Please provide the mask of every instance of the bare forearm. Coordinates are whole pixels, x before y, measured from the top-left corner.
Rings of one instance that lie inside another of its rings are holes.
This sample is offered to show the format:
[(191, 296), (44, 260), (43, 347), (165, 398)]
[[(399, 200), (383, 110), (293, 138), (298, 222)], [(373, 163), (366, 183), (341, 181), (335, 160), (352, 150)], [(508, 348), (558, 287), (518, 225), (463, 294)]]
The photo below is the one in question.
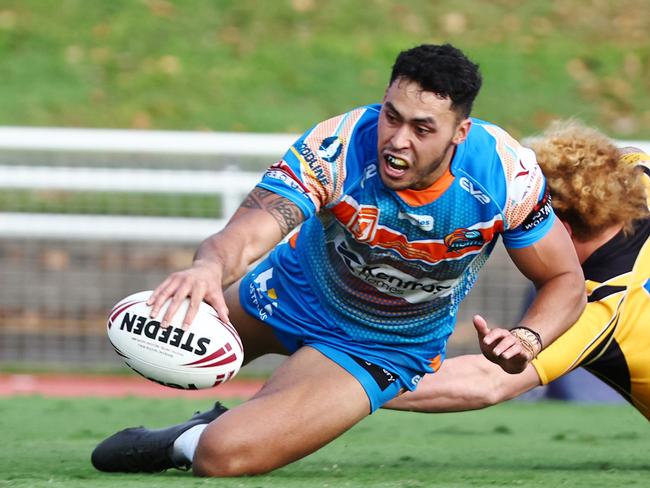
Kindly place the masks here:
[(586, 304), (584, 277), (575, 249), (564, 226), (556, 219), (551, 230), (541, 240), (529, 247), (507, 250), (513, 261), (524, 275), (534, 283), (538, 291), (537, 295), (522, 319), (520, 325), (530, 328), (539, 334), (544, 347), (548, 346), (578, 319)]
[(583, 275), (574, 273), (565, 273), (554, 278), (540, 287), (534, 300), (521, 320), (521, 324), (534, 330), (540, 334), (544, 347), (548, 346), (573, 324), (578, 319), (586, 304), (586, 298)]
[(223, 231), (204, 240), (200, 245), (195, 254), (194, 259), (194, 264), (202, 264), (220, 266), (222, 275), (222, 284), (225, 288), (239, 279), (246, 271), (255, 258), (247, 255), (245, 244), (241, 241), (232, 239), (230, 234), (225, 228)]
[(264, 255), (303, 221), (303, 215), (299, 208), (288, 199), (264, 189), (256, 187), (249, 194), (223, 230), (203, 241), (196, 251), (194, 262), (217, 263), (222, 267), (222, 283), (226, 287), (241, 277), (252, 263)]
[(481, 409), (515, 397), (539, 384), (539, 379), (532, 366), (528, 366), (524, 372), (516, 375), (507, 374), (497, 365), (489, 361), (482, 355), (466, 355), (445, 360), (438, 373), (425, 375), (414, 392), (407, 392), (384, 405), (388, 409), (433, 413), (451, 412)]

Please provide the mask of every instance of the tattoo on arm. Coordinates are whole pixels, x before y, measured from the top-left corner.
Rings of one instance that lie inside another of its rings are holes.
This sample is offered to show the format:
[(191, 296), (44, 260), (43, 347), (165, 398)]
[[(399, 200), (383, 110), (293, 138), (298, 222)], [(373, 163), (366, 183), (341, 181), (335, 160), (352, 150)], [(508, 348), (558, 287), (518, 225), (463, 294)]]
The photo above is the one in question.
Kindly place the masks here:
[(248, 194), (241, 207), (255, 209), (263, 209), (270, 213), (278, 223), (283, 237), (287, 235), (292, 230), (302, 222), (304, 218), (302, 212), (296, 205), (286, 198), (282, 196), (262, 188), (256, 187)]

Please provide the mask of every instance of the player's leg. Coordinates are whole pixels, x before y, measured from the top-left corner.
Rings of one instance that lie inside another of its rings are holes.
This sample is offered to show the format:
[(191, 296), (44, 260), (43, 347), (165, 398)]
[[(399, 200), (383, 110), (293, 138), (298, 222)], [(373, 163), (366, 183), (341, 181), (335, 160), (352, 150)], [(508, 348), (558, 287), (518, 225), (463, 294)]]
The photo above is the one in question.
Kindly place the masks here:
[(405, 383), (399, 378), (387, 385), (371, 373), (372, 363), (361, 368), (350, 356), (336, 357), (345, 368), (312, 347), (306, 346), (295, 352), (274, 374), (260, 391), (249, 401), (229, 411), (218, 406), (186, 422), (163, 429), (153, 430), (140, 427), (126, 429), (111, 436), (98, 445), (92, 456), (93, 465), (103, 472), (156, 472), (175, 467), (188, 467), (193, 460), (196, 474), (203, 476), (233, 476), (266, 472), (305, 456), (334, 439), (394, 395)]
[(303, 347), (291, 356), (273, 375), (258, 394), (248, 401), (230, 410), (211, 423), (203, 433), (193, 459), (193, 472), (200, 476), (234, 476), (264, 473), (282, 466), (305, 456), (333, 440), (370, 413), (370, 405), (368, 396), (358, 380), (340, 366), (312, 347)]

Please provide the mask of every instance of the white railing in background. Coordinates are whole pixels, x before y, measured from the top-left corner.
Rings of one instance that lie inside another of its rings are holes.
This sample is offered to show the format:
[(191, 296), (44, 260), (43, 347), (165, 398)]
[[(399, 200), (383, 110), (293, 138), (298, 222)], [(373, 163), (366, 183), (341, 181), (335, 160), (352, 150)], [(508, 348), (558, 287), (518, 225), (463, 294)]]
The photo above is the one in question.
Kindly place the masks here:
[(0, 238), (71, 240), (110, 241), (196, 243), (221, 229), (226, 223), (225, 219), (180, 218), (160, 217), (90, 215), (42, 214), (23, 213), (0, 213)]
[[(105, 168), (26, 166), (0, 165), (0, 188), (77, 191), (160, 193), (219, 194), (223, 196), (223, 214), (212, 219), (156, 217), (41, 214), (23, 213), (0, 213), (0, 238), (85, 239), (104, 240), (196, 242), (221, 228), (236, 209), (243, 197), (258, 181), (261, 173), (242, 172), (235, 169), (218, 171), (126, 168)], [(260, 134), (84, 129), (0, 127), (0, 151), (70, 153), (157, 154), (235, 156), (253, 156), (267, 159), (269, 163), (279, 159), (297, 137), (289, 134)], [(622, 146), (634, 146), (650, 153), (650, 141), (616, 141)]]
[[(27, 213), (0, 213), (0, 238), (79, 239), (104, 240), (196, 242), (222, 228), (228, 217), (232, 215), (245, 195), (259, 180), (261, 173), (244, 172), (233, 169), (219, 171), (158, 169), (2, 165), (0, 169), (0, 189), (18, 189), (74, 191), (203, 194), (213, 194), (222, 196), (222, 214), (213, 219), (127, 216), (39, 214)], [(0, 127), (0, 151), (53, 153), (121, 154), (235, 156), (259, 157), (269, 164), (280, 158), (297, 137), (289, 134), (206, 133), (196, 132), (46, 128)]]
[(251, 190), (260, 179), (261, 173), (245, 172), (234, 170), (223, 171), (151, 169), (131, 168), (105, 168), (26, 166), (0, 165), (0, 188), (44, 190), (153, 193), (218, 194), (223, 195), (223, 210), (224, 216), (232, 215), (237, 208), (243, 196)]
[(120, 153), (211, 155), (271, 156), (280, 158), (298, 136), (287, 134), (265, 134), (162, 131), (92, 129), (0, 127), (0, 150), (13, 150), (59, 152)]
[(251, 190), (260, 179), (260, 173), (233, 171), (190, 171), (165, 169), (58, 167), (0, 165), (0, 188), (37, 190), (134, 192), (145, 193), (222, 194), (222, 214), (220, 219), (119, 216), (40, 214), (20, 213), (0, 213), (0, 236), (7, 238), (33, 238), (106, 240), (195, 242), (199, 241), (223, 227), (226, 218), (233, 214), (247, 192)]
[[(0, 150), (60, 152), (136, 153), (206, 155), (219, 155), (264, 156), (281, 157), (298, 136), (294, 134), (282, 134), (209, 132), (159, 131), (96, 129), (47, 128), (10, 127), (0, 127)], [(620, 140), (616, 142), (621, 146), (633, 146), (638, 147), (646, 152), (650, 152), (650, 141)]]

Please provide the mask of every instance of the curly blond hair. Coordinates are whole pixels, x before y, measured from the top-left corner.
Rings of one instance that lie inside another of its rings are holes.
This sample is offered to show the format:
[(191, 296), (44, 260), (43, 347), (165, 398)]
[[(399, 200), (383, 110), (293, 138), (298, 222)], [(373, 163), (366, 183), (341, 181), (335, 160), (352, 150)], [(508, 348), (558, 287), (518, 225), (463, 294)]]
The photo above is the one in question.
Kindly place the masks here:
[(645, 189), (638, 169), (619, 160), (620, 154), (613, 142), (599, 131), (574, 120), (553, 122), (542, 136), (529, 140), (527, 145), (535, 151), (539, 163), (547, 179), (555, 211), (558, 217), (570, 225), (575, 238), (580, 241), (590, 240), (611, 225), (622, 225), (626, 232), (630, 232), (634, 220), (648, 216)]

